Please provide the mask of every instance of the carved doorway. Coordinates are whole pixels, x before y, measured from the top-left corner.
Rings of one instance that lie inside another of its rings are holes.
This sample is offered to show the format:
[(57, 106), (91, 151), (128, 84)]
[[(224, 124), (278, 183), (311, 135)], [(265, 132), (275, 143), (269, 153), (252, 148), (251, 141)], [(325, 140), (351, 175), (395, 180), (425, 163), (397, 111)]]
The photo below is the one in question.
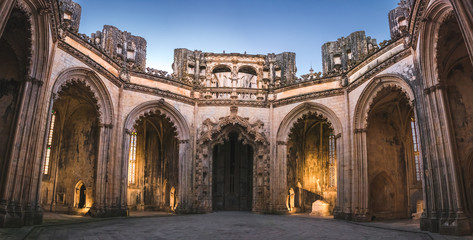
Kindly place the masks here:
[(240, 211), (251, 211), (252, 207), (252, 192), (253, 186), (252, 182), (253, 172), (253, 149), (250, 145), (245, 145), (242, 141), (238, 139), (238, 134), (235, 132), (230, 132), (226, 141), (222, 144), (215, 145), (213, 149), (213, 210)]

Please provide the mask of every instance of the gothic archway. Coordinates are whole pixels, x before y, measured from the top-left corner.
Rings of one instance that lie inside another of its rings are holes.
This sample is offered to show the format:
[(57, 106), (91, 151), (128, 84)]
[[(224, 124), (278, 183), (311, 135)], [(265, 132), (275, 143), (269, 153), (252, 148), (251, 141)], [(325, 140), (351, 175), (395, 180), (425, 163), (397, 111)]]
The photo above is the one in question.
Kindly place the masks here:
[(91, 209), (92, 214), (97, 215), (105, 214), (105, 194), (107, 186), (105, 182), (108, 167), (105, 160), (109, 156), (113, 110), (112, 103), (108, 92), (98, 76), (92, 71), (81, 68), (72, 68), (60, 73), (52, 89), (51, 99), (47, 129), (47, 140), (44, 151), (42, 169), (41, 199), (43, 207), (53, 211), (81, 213), (74, 204), (75, 183), (82, 180), (87, 187), (87, 209)]
[(263, 123), (259, 120), (251, 124), (248, 118), (238, 116), (236, 107), (232, 107), (232, 112), (229, 116), (220, 118), (217, 122), (213, 122), (209, 119), (205, 120), (203, 123), (199, 138), (197, 142), (197, 153), (195, 167), (195, 203), (194, 207), (196, 211), (210, 212), (213, 208), (212, 196), (213, 180), (213, 154), (215, 145), (224, 144), (229, 139), (230, 133), (235, 134), (238, 141), (242, 141), (242, 144), (251, 146), (253, 153), (252, 166), (252, 196), (251, 207), (253, 212), (264, 212), (269, 211), (269, 186), (270, 182), (269, 169), (269, 144), (263, 130)]
[(468, 24), (459, 20), (462, 16), (458, 15), (452, 1), (440, 0), (431, 3), (424, 12), (422, 18), (428, 20), (421, 24), (420, 41), (420, 63), (422, 68), (426, 113), (428, 121), (428, 130), (426, 134), (429, 139), (429, 151), (427, 155), (428, 170), (433, 172), (432, 176), (425, 175), (429, 189), (426, 215), (423, 226), (429, 226), (429, 230), (452, 234), (470, 234), (473, 228), (471, 224), (473, 218), (472, 201), (467, 191), (468, 175), (469, 154), (473, 148), (472, 131), (473, 111), (472, 98), (473, 84), (471, 80), (473, 76), (473, 69), (471, 51), (467, 46), (471, 39), (464, 39), (465, 34), (472, 34), (464, 30)]
[[(422, 161), (415, 110), (413, 103), (414, 95), (409, 85), (402, 79), (394, 75), (383, 75), (372, 80), (364, 90), (356, 106), (354, 119), (355, 143), (355, 154), (356, 158), (354, 176), (355, 188), (359, 194), (354, 196), (354, 203), (358, 206), (354, 216), (360, 220), (406, 218), (422, 210), (417, 209), (417, 202), (422, 200)], [(375, 182), (381, 179), (390, 179), (384, 183), (391, 183), (389, 187), (393, 196), (385, 197), (389, 199), (395, 197), (393, 206), (388, 213), (381, 208), (378, 202), (382, 198), (375, 193), (385, 191), (388, 185)], [(380, 171), (388, 175), (383, 178), (379, 178)]]
[[(275, 182), (272, 186), (278, 194), (274, 194), (274, 200), (277, 210), (275, 211), (287, 212), (289, 208), (286, 203), (287, 201), (289, 188), (293, 188), (296, 193), (294, 197), (300, 199), (294, 203), (302, 201), (302, 194), (304, 187), (301, 180), (295, 176), (290, 177), (292, 182), (289, 186), (289, 177), (291, 173), (290, 168), (291, 164), (296, 164), (301, 161), (306, 162), (305, 157), (303, 161), (300, 158), (297, 162), (295, 153), (297, 148), (290, 146), (297, 146), (290, 138), (294, 138), (294, 126), (301, 122), (302, 119), (320, 120), (316, 122), (322, 123), (322, 127), (328, 135), (321, 142), (327, 143), (320, 150), (324, 149), (328, 150), (329, 139), (333, 139), (332, 143), (339, 143), (333, 145), (332, 153), (334, 158), (332, 164), (332, 171), (334, 170), (332, 177), (331, 193), (326, 193), (326, 200), (330, 199), (331, 204), (330, 209), (331, 213), (335, 214), (339, 211), (341, 204), (340, 199), (343, 199), (343, 188), (344, 184), (339, 182), (339, 179), (343, 179), (343, 169), (336, 167), (343, 165), (343, 141), (342, 126), (340, 121), (336, 114), (329, 108), (319, 103), (308, 102), (299, 105), (289, 112), (282, 121), (277, 132), (277, 143), (275, 164), (282, 170), (277, 177), (281, 181)], [(323, 199), (322, 186), (320, 186), (320, 191), (317, 195), (317, 178), (314, 173), (310, 182), (307, 178), (307, 183), (312, 182), (314, 193), (308, 191), (306, 195), (314, 197), (305, 198), (308, 202), (304, 204), (305, 211), (309, 211), (309, 201)], [(329, 155), (327, 151), (320, 154), (321, 160), (323, 156), (329, 159)], [(315, 136), (322, 136), (324, 131), (319, 129), (320, 133), (308, 134)], [(329, 182), (330, 174), (324, 170), (319, 173), (327, 173), (327, 188)], [(289, 163), (288, 155), (292, 159)], [(321, 180), (321, 176), (319, 176), (319, 186)], [(316, 164), (317, 161), (308, 161)], [(329, 171), (327, 164), (327, 171)]]
[[(291, 129), (287, 145), (287, 185), (289, 202), (294, 202), (294, 205), (287, 205), (289, 212), (303, 212), (321, 215), (333, 214), (337, 196), (337, 150), (336, 137), (332, 125), (324, 116), (313, 112), (308, 112), (296, 121)], [(329, 211), (327, 212), (311, 208), (317, 200), (317, 204), (329, 205)], [(295, 192), (294, 200), (291, 199), (291, 188)]]
[(138, 105), (128, 115), (124, 123), (123, 158), (121, 166), (121, 187), (120, 200), (121, 208), (126, 209), (128, 205), (133, 210), (167, 210), (184, 212), (189, 211), (189, 204), (190, 168), (189, 157), (191, 152), (189, 142), (190, 132), (187, 124), (181, 113), (163, 99), (151, 101)]
[(129, 210), (155, 210), (168, 211), (172, 210), (170, 198), (172, 188), (179, 190), (179, 144), (175, 125), (163, 113), (156, 111), (140, 117), (135, 123), (130, 138), (130, 145), (128, 157), (128, 177), (127, 202)]
[(43, 83), (45, 83), (50, 69), (50, 36), (55, 34), (54, 29), (51, 30), (50, 17), (46, 10), (49, 4), (41, 0), (2, 1), (0, 24), (0, 53), (1, 57), (0, 78), (0, 114), (3, 120), (0, 124), (0, 210), (0, 226), (14, 226), (38, 224), (42, 222), (42, 212), (38, 203), (40, 180), (41, 150), (44, 137), (29, 133), (33, 132), (42, 132), (44, 128), (43, 123), (44, 119), (37, 117), (48, 107), (40, 101), (41, 97), (44, 93)]

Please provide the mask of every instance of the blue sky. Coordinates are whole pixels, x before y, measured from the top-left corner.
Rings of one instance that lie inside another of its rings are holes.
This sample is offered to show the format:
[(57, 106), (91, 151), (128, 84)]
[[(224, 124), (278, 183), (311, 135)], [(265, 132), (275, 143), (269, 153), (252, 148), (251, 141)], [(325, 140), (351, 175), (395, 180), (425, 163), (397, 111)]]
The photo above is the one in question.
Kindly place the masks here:
[(143, 37), (147, 40), (147, 66), (171, 72), (174, 48), (185, 48), (207, 52), (234, 52), (256, 54), (278, 53), (287, 51), (296, 53), (297, 75), (306, 74), (312, 64), (315, 71), (321, 71), (321, 45), (325, 43), (359, 30), (365, 30), (368, 35), (377, 39), (378, 43), (390, 38), (387, 15), (390, 10), (395, 8), (400, 0), (274, 0), (270, 1), (254, 0), (231, 1), (227, 0), (171, 0), (167, 1), (139, 0), (130, 1), (120, 0), (110, 1), (98, 0), (76, 0), (82, 7), (80, 32), (88, 35), (98, 30), (102, 30), (103, 25), (113, 25), (124, 31)]

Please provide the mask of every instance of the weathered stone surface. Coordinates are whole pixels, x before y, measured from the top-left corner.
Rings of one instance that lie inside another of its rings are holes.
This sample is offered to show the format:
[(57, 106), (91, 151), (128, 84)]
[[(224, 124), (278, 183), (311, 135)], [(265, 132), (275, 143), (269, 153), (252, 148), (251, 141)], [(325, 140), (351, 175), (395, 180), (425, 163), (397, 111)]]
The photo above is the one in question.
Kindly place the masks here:
[(322, 47), (322, 52), (323, 74), (328, 75), (340, 73), (347, 70), (357, 63), (365, 59), (370, 54), (379, 49), (376, 40), (366, 35), (364, 31), (358, 31), (350, 34), (349, 36), (340, 38), (337, 41), (325, 43)]
[[(473, 75), (471, 29), (471, 4), (464, 1), (402, 1), (399, 8), (389, 14), (393, 39), (377, 47), (376, 42), (361, 31), (323, 46), (324, 75), (312, 72), (296, 79), (295, 53), (267, 54), (211, 53), (176, 48), (172, 74), (146, 66), (146, 40), (109, 26), (90, 36), (77, 33), (80, 17), (80, 6), (70, 1), (19, 0), (2, 5), (0, 49), (0, 227), (41, 224), (43, 209), (93, 215), (99, 217), (127, 215), (129, 209), (148, 209), (187, 213), (208, 212), (222, 208), (286, 214), (311, 211), (313, 202), (321, 199), (328, 204), (328, 212), (338, 218), (360, 221), (420, 217), (421, 229), (444, 234), (471, 235), (473, 214), (472, 104)], [(57, 115), (54, 132), (50, 135), (53, 109)], [(136, 135), (136, 159), (131, 148), (133, 131)], [(131, 173), (135, 174), (135, 184), (130, 183)]]

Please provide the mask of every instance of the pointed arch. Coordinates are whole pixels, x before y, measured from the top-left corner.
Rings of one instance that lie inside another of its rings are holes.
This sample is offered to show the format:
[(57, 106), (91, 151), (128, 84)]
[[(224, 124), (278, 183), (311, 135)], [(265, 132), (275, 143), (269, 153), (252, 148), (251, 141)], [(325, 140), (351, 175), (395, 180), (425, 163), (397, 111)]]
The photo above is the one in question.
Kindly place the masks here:
[(98, 75), (93, 71), (83, 68), (72, 68), (64, 71), (58, 76), (56, 81), (53, 86), (52, 90), (52, 94), (53, 100), (56, 100), (61, 92), (69, 85), (75, 83), (80, 83), (85, 85), (93, 94), (94, 101), (96, 101), (97, 106), (99, 115), (100, 123), (105, 124), (111, 125), (113, 122), (113, 104), (109, 93), (106, 87)]
[(355, 109), (354, 116), (354, 127), (355, 131), (360, 131), (366, 128), (368, 124), (367, 120), (368, 118), (368, 114), (372, 108), (375, 100), (377, 98), (381, 91), (387, 88), (393, 88), (398, 90), (402, 92), (409, 100), (412, 107), (414, 107), (414, 103), (415, 97), (414, 93), (411, 87), (407, 82), (407, 81), (400, 76), (392, 74), (387, 74), (383, 75), (380, 75), (373, 79), (367, 86), (363, 91), (360, 97), (357, 102)]
[(331, 126), (334, 130), (334, 135), (341, 135), (343, 131), (341, 122), (335, 113), (331, 109), (324, 105), (317, 103), (311, 102), (307, 102), (299, 105), (289, 112), (281, 122), (277, 134), (277, 142), (287, 142), (290, 131), (296, 121), (301, 118), (306, 114), (310, 113), (314, 113), (324, 119), (327, 119), (327, 121)]
[(183, 115), (175, 108), (170, 104), (163, 99), (160, 100), (150, 101), (141, 104), (134, 108), (128, 115), (125, 121), (124, 130), (129, 132), (133, 129), (133, 125), (141, 118), (152, 113), (158, 112), (166, 116), (176, 128), (177, 133), (179, 141), (188, 141), (190, 136), (190, 131), (187, 123)]
[(130, 138), (135, 124), (141, 119), (145, 117), (156, 113), (165, 117), (173, 126), (176, 130), (178, 145), (178, 186), (175, 186), (178, 192), (176, 198), (178, 202), (174, 205), (180, 209), (176, 210), (180, 212), (185, 212), (189, 211), (188, 204), (190, 202), (188, 193), (190, 182), (191, 181), (189, 176), (191, 167), (189, 157), (191, 153), (190, 136), (190, 131), (187, 122), (181, 113), (170, 104), (163, 99), (145, 102), (135, 107), (126, 117), (123, 127), (123, 134), (121, 168), (121, 180), (122, 184), (120, 188), (120, 199), (119, 201), (122, 209), (127, 209), (127, 185), (129, 162)]
[(439, 32), (442, 24), (449, 15), (453, 14), (454, 9), (449, 0), (440, 0), (438, 1), (433, 1), (425, 12), (423, 17), (426, 21), (422, 23), (420, 31), (420, 40), (419, 44), (420, 48), (420, 61), (423, 77), (424, 87), (428, 88), (439, 84), (438, 66), (437, 59), (437, 46), (439, 38)]
[[(355, 194), (353, 196), (353, 204), (359, 208), (358, 212), (355, 212), (355, 218), (365, 221), (369, 221), (371, 212), (370, 199), (371, 192), (369, 178), (375, 174), (370, 171), (368, 148), (369, 142), (367, 128), (368, 130), (368, 118), (371, 110), (377, 108), (377, 104), (380, 97), (384, 96), (385, 91), (394, 91), (399, 93), (402, 98), (406, 99), (407, 103), (413, 111), (414, 118), (417, 119), (415, 104), (415, 96), (413, 91), (407, 80), (398, 75), (392, 74), (384, 74), (374, 78), (365, 88), (361, 94), (356, 104), (353, 119), (353, 126), (354, 134), (353, 138), (354, 146), (354, 155), (353, 186)], [(389, 215), (391, 218), (395, 215)]]
[(26, 13), (30, 25), (31, 43), (31, 47), (29, 50), (29, 65), (27, 71), (27, 76), (34, 80), (43, 81), (45, 75), (47, 74), (49, 62), (49, 50), (50, 32), (49, 17), (48, 4), (43, 1), (35, 0), (20, 0), (15, 2), (14, 8)]

